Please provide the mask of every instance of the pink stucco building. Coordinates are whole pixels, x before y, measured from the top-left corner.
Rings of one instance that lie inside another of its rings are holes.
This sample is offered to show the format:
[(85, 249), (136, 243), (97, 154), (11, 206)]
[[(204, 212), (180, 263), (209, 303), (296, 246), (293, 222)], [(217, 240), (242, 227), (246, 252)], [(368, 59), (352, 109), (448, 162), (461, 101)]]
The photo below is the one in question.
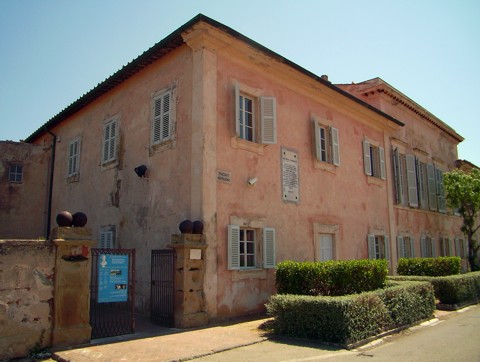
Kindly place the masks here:
[[(317, 76), (228, 27), (200, 14), (158, 43), (54, 117), (26, 140), (32, 144), (50, 145), (53, 133), (62, 141), (56, 146), (52, 206), (52, 216), (61, 210), (84, 211), (89, 217), (89, 226), (103, 246), (115, 248), (137, 248), (137, 310), (148, 313), (150, 296), (150, 254), (152, 249), (166, 248), (182, 219), (203, 220), (205, 227), (204, 309), (212, 320), (260, 311), (270, 295), (275, 292), (273, 267), (282, 260), (308, 260), (388, 258), (392, 274), (400, 256), (464, 255), (464, 245), (460, 231), (461, 219), (445, 208), (441, 179), (442, 172), (452, 169), (457, 158), (457, 144), (463, 140), (454, 130), (416, 103), (379, 78), (356, 84), (334, 85), (324, 76)], [(146, 165), (146, 177), (138, 177), (133, 169)]]

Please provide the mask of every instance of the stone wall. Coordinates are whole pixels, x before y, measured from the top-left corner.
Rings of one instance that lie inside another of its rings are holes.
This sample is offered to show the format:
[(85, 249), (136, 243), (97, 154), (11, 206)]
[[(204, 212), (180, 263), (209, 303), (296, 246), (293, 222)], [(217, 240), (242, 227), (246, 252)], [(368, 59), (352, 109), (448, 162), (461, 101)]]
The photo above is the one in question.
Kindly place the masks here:
[(52, 241), (26, 240), (0, 240), (0, 360), (18, 357), (27, 355), (30, 351), (34, 351), (51, 345), (54, 275), (55, 249)]

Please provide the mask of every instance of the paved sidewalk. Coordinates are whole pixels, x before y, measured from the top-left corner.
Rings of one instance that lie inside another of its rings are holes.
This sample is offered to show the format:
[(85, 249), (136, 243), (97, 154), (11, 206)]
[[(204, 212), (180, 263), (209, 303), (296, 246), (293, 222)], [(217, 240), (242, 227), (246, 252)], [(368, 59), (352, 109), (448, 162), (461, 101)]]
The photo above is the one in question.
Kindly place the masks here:
[[(268, 336), (259, 328), (268, 318), (240, 322), (223, 325), (209, 326), (204, 328), (185, 330), (165, 328), (153, 325), (146, 321), (141, 319), (137, 321), (137, 333), (123, 336), (94, 340), (90, 345), (68, 350), (56, 351), (51, 358), (58, 361), (66, 361), (79, 362), (95, 360), (112, 362), (117, 361), (184, 361), (244, 346), (252, 345), (266, 340)], [(442, 319), (451, 317), (455, 313), (436, 310), (435, 318)], [(332, 352), (330, 348), (324, 348), (320, 345), (316, 345), (316, 354), (328, 354)], [(342, 348), (335, 348), (340, 353)]]
[(90, 345), (74, 349), (58, 351), (53, 354), (52, 358), (58, 361), (66, 361), (79, 362), (95, 360), (102, 361), (182, 361), (242, 346), (263, 342), (266, 338), (263, 332), (258, 327), (268, 319), (257, 320), (225, 325), (210, 326), (206, 328), (185, 330), (148, 326), (148, 330), (130, 335), (94, 340)]

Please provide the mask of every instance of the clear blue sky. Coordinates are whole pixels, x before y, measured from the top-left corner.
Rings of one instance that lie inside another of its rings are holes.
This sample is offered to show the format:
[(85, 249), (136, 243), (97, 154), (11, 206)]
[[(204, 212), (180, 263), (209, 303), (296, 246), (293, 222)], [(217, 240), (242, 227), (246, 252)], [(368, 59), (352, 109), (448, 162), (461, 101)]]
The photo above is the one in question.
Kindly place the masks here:
[(48, 120), (106, 78), (199, 13), (206, 15), (238, 31), (317, 75), (327, 74), (333, 83), (360, 82), (379, 76), (445, 122), (467, 139), (459, 147), (459, 157), (480, 166), (480, 7), (479, 0), (365, 0), (298, 0), (294, 1), (276, 0), (183, 0), (179, 1), (149, 0), (0, 0), (0, 140), (19, 140), (27, 137)]

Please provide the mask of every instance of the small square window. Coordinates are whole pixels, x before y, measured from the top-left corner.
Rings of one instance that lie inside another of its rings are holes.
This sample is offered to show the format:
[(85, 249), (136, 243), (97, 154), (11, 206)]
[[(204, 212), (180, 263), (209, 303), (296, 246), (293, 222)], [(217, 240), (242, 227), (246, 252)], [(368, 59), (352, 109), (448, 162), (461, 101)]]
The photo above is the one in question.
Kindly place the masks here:
[(11, 164), (9, 168), (9, 182), (14, 183), (21, 183), (23, 180), (23, 166), (18, 164)]

